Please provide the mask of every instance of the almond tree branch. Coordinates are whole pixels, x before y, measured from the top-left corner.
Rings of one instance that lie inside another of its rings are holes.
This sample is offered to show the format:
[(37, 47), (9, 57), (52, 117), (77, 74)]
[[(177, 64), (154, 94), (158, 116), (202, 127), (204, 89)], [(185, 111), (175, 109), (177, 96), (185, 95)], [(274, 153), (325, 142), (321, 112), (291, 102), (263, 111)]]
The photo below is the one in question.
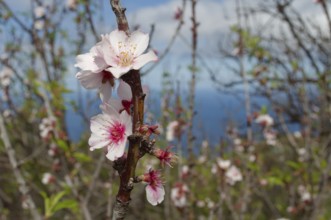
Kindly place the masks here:
[[(122, 78), (131, 88), (133, 99), (132, 98), (133, 105), (132, 118), (133, 116), (132, 132), (133, 134), (128, 138), (129, 142), (129, 148), (127, 158), (125, 161), (124, 170), (119, 170), (120, 180), (120, 185), (119, 190), (116, 197), (116, 202), (114, 206), (113, 215), (113, 220), (124, 219), (126, 215), (131, 198), (130, 197), (131, 192), (133, 188), (133, 180), (135, 176), (135, 172), (138, 160), (140, 159), (140, 147), (143, 137), (138, 133), (136, 133), (137, 128), (143, 123), (144, 111), (144, 100), (145, 96), (142, 89), (141, 82), (140, 74), (138, 70), (132, 70), (125, 74)], [(121, 7), (120, 0), (109, 0), (113, 11), (117, 19), (118, 29), (124, 31), (129, 35), (129, 28), (125, 13), (125, 8)]]

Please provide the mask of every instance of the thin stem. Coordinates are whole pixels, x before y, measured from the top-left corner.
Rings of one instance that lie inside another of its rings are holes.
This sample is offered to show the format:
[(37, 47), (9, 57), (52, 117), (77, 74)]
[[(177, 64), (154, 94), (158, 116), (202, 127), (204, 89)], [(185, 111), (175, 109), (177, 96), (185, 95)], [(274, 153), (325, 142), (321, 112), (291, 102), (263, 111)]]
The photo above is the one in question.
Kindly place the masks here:
[[(130, 197), (131, 192), (133, 188), (133, 180), (135, 176), (135, 172), (138, 161), (140, 158), (140, 146), (143, 139), (142, 135), (136, 133), (137, 128), (143, 123), (144, 115), (144, 100), (145, 96), (142, 89), (141, 82), (140, 74), (138, 70), (131, 70), (121, 78), (131, 86), (133, 107), (132, 116), (133, 119), (132, 130), (133, 135), (129, 136), (129, 148), (127, 158), (125, 162), (124, 169), (119, 171), (120, 177), (120, 185), (119, 190), (116, 197), (116, 202), (114, 206), (113, 215), (114, 220), (124, 219), (126, 215), (131, 198)], [(110, 0), (110, 3), (117, 19), (118, 29), (124, 31), (129, 35), (129, 28), (125, 13), (125, 9), (121, 7), (120, 0)]]
[(191, 19), (192, 23), (192, 41), (191, 68), (191, 79), (189, 91), (189, 119), (188, 125), (189, 123), (188, 130), (188, 149), (189, 157), (192, 158), (194, 157), (193, 150), (193, 142), (195, 138), (194, 139), (193, 132), (193, 121), (195, 113), (195, 95), (196, 79), (197, 67), (196, 63), (197, 57), (197, 30), (198, 24), (196, 18), (196, 5), (197, 1), (195, 0), (191, 0), (191, 5), (192, 15)]

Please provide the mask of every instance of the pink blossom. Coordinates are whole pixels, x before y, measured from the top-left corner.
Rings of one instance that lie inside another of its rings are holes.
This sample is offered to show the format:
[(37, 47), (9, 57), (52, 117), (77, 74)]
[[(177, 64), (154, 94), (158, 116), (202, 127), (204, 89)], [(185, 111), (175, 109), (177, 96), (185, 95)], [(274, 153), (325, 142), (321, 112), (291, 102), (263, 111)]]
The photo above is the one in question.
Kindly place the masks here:
[(211, 169), (211, 173), (214, 174), (216, 174), (218, 170), (218, 169), (216, 164), (213, 164)]
[(160, 130), (158, 129), (159, 125), (145, 125), (147, 124), (140, 126), (138, 130), (138, 132), (139, 132), (144, 135), (149, 136), (153, 134), (159, 135), (160, 134)]
[(263, 132), (264, 138), (265, 138), (268, 145), (275, 146), (277, 144), (276, 133), (276, 132), (270, 129), (265, 129)]
[(13, 77), (14, 73), (11, 68), (5, 67), (0, 73), (0, 82), (1, 86), (6, 87), (8, 87), (9, 86), (11, 82), (11, 78)]
[(176, 207), (181, 208), (185, 207), (187, 204), (187, 194), (189, 191), (189, 190), (186, 184), (179, 182), (178, 183), (177, 182), (173, 188), (172, 187), (171, 194), (171, 199)]
[(227, 183), (231, 185), (233, 185), (237, 182), (238, 182), (242, 181), (243, 177), (240, 171), (236, 166), (232, 165), (226, 172), (225, 174), (226, 180)]
[(42, 183), (46, 185), (54, 182), (55, 180), (55, 178), (52, 174), (48, 173), (44, 173), (42, 179)]
[(104, 57), (105, 61), (110, 67), (106, 69), (113, 74), (116, 78), (120, 78), (123, 75), (130, 71), (131, 69), (138, 70), (148, 63), (152, 61), (157, 61), (158, 59), (154, 52), (151, 49), (148, 53), (143, 54), (146, 49), (147, 49), (149, 41), (149, 35), (143, 33), (139, 31), (135, 31), (128, 36), (124, 31), (115, 30), (110, 33), (104, 36), (108, 43), (107, 47), (103, 48), (103, 51), (107, 50), (108, 52)]
[(45, 24), (44, 20), (36, 20), (34, 23), (34, 27), (36, 30), (40, 30), (44, 29)]
[(219, 158), (218, 160), (217, 158), (217, 163), (219, 167), (220, 168), (224, 170), (228, 169), (231, 165), (231, 161), (229, 160), (225, 160), (221, 158)]
[(182, 18), (183, 14), (183, 10), (182, 9), (178, 7), (176, 10), (174, 17), (175, 20), (180, 20)]
[(47, 118), (43, 118), (39, 126), (40, 134), (41, 137), (45, 139), (49, 136), (50, 133), (54, 131), (55, 127), (56, 119), (53, 117), (49, 117)]
[[(133, 104), (132, 96), (132, 92), (130, 87), (127, 83), (122, 80), (121, 79), (117, 90), (117, 94), (119, 98), (119, 100), (112, 98), (111, 97), (109, 103), (117, 110), (120, 112), (125, 111), (129, 114), (131, 113), (131, 108)], [(142, 87), (144, 95), (145, 94), (148, 94), (148, 88), (145, 86)], [(145, 97), (145, 101), (147, 98), (148, 97)]]
[(179, 126), (179, 122), (176, 120), (171, 122), (170, 122), (167, 127), (166, 130), (166, 140), (169, 141), (173, 141), (175, 138), (176, 134), (176, 130), (177, 130)]
[(298, 187), (298, 191), (301, 197), (301, 201), (306, 202), (310, 202), (312, 198), (311, 194), (310, 193), (306, 187), (302, 185), (299, 185)]
[(106, 156), (109, 160), (114, 161), (119, 158), (123, 156), (128, 136), (132, 134), (132, 124), (131, 117), (124, 111), (120, 114), (113, 108), (109, 104), (104, 103), (101, 107), (103, 113), (93, 117), (91, 120), (91, 126), (90, 126), (92, 134), (88, 142), (90, 146), (90, 150), (93, 150), (105, 147), (107, 148), (107, 154)]
[(268, 185), (268, 180), (266, 179), (261, 179), (260, 178), (259, 183), (261, 186), (264, 186)]
[(174, 153), (169, 151), (172, 147), (173, 146), (168, 146), (165, 150), (159, 149), (155, 149), (153, 152), (154, 156), (156, 156), (161, 162), (161, 163), (163, 167), (165, 163), (167, 165), (171, 167), (173, 166), (171, 165), (177, 161), (177, 157)]
[(49, 156), (54, 157), (57, 155), (59, 150), (57, 146), (55, 145), (57, 144), (52, 143), (49, 148), (48, 153)]
[(46, 12), (46, 8), (43, 6), (39, 6), (35, 8), (34, 9), (34, 16), (38, 19), (43, 17), (44, 15), (45, 17)]
[(66, 3), (67, 8), (71, 10), (75, 10), (77, 6), (77, 0), (67, 0)]
[(164, 199), (165, 191), (162, 183), (161, 176), (160, 172), (155, 170), (150, 169), (148, 173), (145, 173), (142, 177), (142, 181), (147, 183), (146, 190), (146, 195), (148, 202), (154, 206), (161, 203)]
[(274, 124), (274, 120), (273, 119), (270, 115), (266, 114), (262, 114), (258, 116), (257, 117), (255, 120), (255, 122), (259, 124), (264, 127), (269, 127), (273, 125)]
[(91, 48), (89, 53), (81, 54), (76, 57), (76, 62), (75, 67), (82, 69), (76, 75), (76, 77), (80, 82), (84, 88), (89, 89), (99, 89), (100, 95), (101, 100), (105, 102), (109, 100), (111, 96), (113, 85), (114, 87), (114, 77), (112, 73), (107, 69), (109, 66), (106, 61), (106, 57), (110, 56), (111, 50), (107, 37), (102, 35), (102, 40), (93, 47)]
[(182, 178), (186, 178), (190, 173), (190, 169), (189, 166), (185, 165), (181, 168), (181, 176)]

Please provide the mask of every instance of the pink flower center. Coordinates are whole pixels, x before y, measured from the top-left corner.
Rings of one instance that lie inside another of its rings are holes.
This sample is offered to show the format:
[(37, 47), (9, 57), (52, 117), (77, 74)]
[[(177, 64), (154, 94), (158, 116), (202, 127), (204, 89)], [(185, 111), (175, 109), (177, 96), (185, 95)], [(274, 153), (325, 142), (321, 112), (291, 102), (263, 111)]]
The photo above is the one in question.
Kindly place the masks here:
[(125, 125), (122, 124), (117, 122), (110, 128), (109, 133), (109, 137), (112, 142), (116, 144), (117, 144), (122, 141), (125, 137), (125, 129), (126, 131)]
[(160, 179), (160, 174), (159, 172), (154, 170), (150, 170), (148, 173), (144, 174), (144, 181), (148, 183), (152, 188), (154, 190), (160, 185), (162, 184), (161, 177)]

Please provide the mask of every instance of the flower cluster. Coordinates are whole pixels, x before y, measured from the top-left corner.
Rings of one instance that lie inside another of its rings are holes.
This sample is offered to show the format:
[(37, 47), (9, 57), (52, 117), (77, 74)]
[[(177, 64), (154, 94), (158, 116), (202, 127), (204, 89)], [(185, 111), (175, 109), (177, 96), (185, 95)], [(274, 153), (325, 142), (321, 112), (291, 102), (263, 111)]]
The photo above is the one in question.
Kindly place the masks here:
[(56, 119), (53, 117), (46, 117), (48, 118), (43, 118), (40, 124), (39, 123), (40, 136), (44, 139), (48, 139), (50, 134), (54, 131), (55, 127)]
[(34, 15), (35, 19), (34, 24), (34, 28), (37, 30), (42, 30), (44, 28), (45, 24), (45, 19), (44, 21), (46, 14), (46, 8), (43, 6), (41, 5), (34, 8)]
[(274, 126), (274, 121), (272, 117), (270, 115), (266, 114), (260, 114), (256, 116), (255, 121), (257, 123), (263, 128), (263, 135), (268, 145), (274, 146), (277, 144), (276, 133), (272, 128), (273, 124)]
[[(128, 138), (133, 132), (133, 126), (132, 121), (133, 95), (130, 85), (120, 78), (125, 74), (132, 70), (138, 70), (151, 61), (157, 61), (158, 58), (152, 50), (146, 53), (143, 52), (148, 48), (149, 36), (139, 31), (136, 31), (128, 35), (124, 31), (116, 30), (109, 34), (101, 35), (101, 41), (91, 48), (89, 52), (77, 56), (75, 66), (81, 70), (75, 75), (85, 89), (98, 89), (102, 103), (100, 106), (102, 113), (91, 118), (90, 123), (91, 136), (88, 141), (91, 151), (102, 148), (106, 149), (106, 156), (110, 161), (122, 160), (126, 154), (125, 151)], [(156, 205), (162, 202), (165, 194), (160, 172), (150, 168), (148, 172), (140, 176), (136, 177), (137, 182), (143, 182), (147, 183), (146, 190), (147, 199), (152, 205)], [(169, 147), (164, 150), (146, 146), (145, 151), (159, 159), (162, 165), (166, 164), (170, 166), (176, 160), (176, 156), (171, 152)], [(134, 132), (148, 138), (152, 135), (160, 133), (157, 125), (150, 125), (142, 124), (137, 128), (136, 126)], [(118, 98), (111, 97), (114, 88), (118, 83), (117, 94)], [(148, 92), (147, 87), (142, 87), (143, 92), (146, 96)]]

